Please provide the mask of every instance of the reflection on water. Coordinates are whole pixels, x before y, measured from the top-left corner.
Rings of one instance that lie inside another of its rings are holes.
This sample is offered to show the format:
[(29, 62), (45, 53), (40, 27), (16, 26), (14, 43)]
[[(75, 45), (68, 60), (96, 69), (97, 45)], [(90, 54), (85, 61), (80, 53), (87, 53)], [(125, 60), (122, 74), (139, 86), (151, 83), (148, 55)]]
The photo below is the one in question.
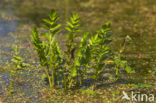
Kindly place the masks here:
[(14, 32), (16, 28), (17, 24), (17, 21), (11, 20), (9, 20), (7, 19), (13, 15), (12, 9), (10, 5), (7, 4), (9, 3), (4, 3), (4, 2), (0, 0), (0, 13), (1, 11), (0, 16), (0, 36), (4, 36), (8, 34), (10, 32)]
[(17, 23), (15, 22), (17, 21), (10, 21), (4, 20), (0, 20), (0, 36), (4, 36), (11, 32), (14, 32), (16, 28)]

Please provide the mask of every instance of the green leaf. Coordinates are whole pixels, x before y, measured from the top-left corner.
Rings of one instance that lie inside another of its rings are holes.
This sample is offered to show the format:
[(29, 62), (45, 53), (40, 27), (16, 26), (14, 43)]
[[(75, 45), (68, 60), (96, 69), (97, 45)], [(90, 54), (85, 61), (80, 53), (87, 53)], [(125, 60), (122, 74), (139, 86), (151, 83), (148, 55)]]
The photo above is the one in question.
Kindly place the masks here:
[(92, 75), (91, 78), (95, 80), (96, 79), (96, 75)]
[(126, 67), (127, 63), (127, 61), (121, 61), (120, 64), (121, 67), (124, 68)]
[(131, 69), (132, 68), (128, 66), (127, 65), (125, 69), (127, 73), (135, 73), (135, 71)]
[(66, 23), (69, 25), (67, 26), (71, 26), (69, 27), (74, 28), (74, 25), (71, 23), (67, 21)]
[(70, 32), (72, 32), (72, 29), (69, 27), (65, 27), (66, 30)]
[(114, 61), (116, 65), (120, 65), (120, 61), (121, 62), (119, 58), (118, 60), (118, 57), (113, 58), (116, 59)]
[(72, 67), (71, 72), (71, 76), (74, 77), (77, 75), (77, 71), (76, 67)]
[(87, 94), (91, 95), (95, 94), (95, 91), (94, 91), (90, 89), (85, 89), (87, 90), (82, 90), (82, 94)]
[(46, 29), (50, 29), (50, 25), (44, 24), (41, 26)]
[(46, 19), (43, 19), (44, 22), (49, 24), (52, 25), (53, 24), (50, 20)]
[(27, 63), (22, 63), (22, 66), (25, 67), (30, 67), (31, 65)]
[(134, 88), (143, 88), (148, 87), (152, 87), (152, 85), (148, 84), (139, 83), (137, 84), (129, 84)]
[(42, 33), (41, 36), (48, 39), (50, 34), (48, 33)]
[(47, 78), (47, 76), (48, 75), (44, 74), (40, 77), (43, 79)]
[(50, 31), (53, 31), (59, 28), (60, 28), (61, 24), (55, 24), (50, 27)]
[(59, 29), (56, 30), (54, 30), (53, 33), (54, 35), (59, 33), (60, 32), (62, 31)]

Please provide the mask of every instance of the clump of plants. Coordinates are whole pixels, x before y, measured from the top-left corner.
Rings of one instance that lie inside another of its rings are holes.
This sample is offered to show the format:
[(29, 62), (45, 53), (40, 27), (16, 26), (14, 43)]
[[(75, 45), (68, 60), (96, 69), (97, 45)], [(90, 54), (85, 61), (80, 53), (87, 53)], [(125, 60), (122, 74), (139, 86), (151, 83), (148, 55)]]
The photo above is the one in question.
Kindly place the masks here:
[(48, 19), (44, 19), (45, 24), (42, 26), (48, 31), (43, 33), (39, 33), (39, 32), (35, 26), (34, 28), (31, 35), (31, 39), (38, 54), (39, 59), (42, 66), (45, 72), (49, 82), (50, 88), (54, 89), (54, 88), (62, 86), (65, 90), (74, 88), (75, 87), (81, 87), (84, 80), (87, 79), (91, 79), (94, 81), (93, 84), (93, 89), (95, 89), (97, 81), (102, 78), (103, 71), (105, 70), (107, 63), (105, 62), (110, 61), (115, 65), (113, 65), (115, 69), (115, 79), (117, 80), (119, 77), (118, 71), (119, 73), (120, 68), (124, 68), (127, 73), (132, 73), (134, 72), (128, 65), (126, 61), (122, 61), (120, 56), (121, 54), (117, 55), (113, 55), (109, 47), (109, 45), (111, 42), (110, 37), (111, 35), (110, 22), (108, 22), (101, 27), (95, 34), (89, 35), (91, 33), (87, 32), (84, 32), (82, 38), (79, 34), (80, 29), (79, 28), (80, 24), (79, 23), (80, 19), (77, 13), (72, 15), (69, 20), (69, 21), (66, 22), (66, 27), (64, 27), (68, 33), (62, 35), (65, 35), (66, 39), (66, 48), (65, 50), (61, 50), (60, 45), (59, 47), (58, 42), (56, 39), (56, 35), (60, 34), (61, 28), (60, 30), (61, 24), (58, 23), (59, 18), (56, 11), (52, 10), (50, 14)]

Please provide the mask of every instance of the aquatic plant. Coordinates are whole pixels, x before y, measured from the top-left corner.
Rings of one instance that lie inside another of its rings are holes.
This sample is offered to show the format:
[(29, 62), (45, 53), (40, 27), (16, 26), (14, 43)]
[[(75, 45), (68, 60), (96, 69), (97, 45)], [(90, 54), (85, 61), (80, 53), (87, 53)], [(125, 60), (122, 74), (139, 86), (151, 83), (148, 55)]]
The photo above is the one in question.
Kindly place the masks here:
[(58, 44), (55, 39), (55, 35), (60, 32), (60, 31), (59, 27), (61, 26), (60, 24), (56, 24), (56, 22), (57, 22), (59, 18), (58, 19), (56, 11), (51, 11), (50, 16), (49, 14), (49, 19), (44, 19), (45, 24), (43, 26), (44, 28), (49, 30), (49, 32), (47, 33), (42, 33), (41, 36), (45, 39), (46, 39), (45, 41), (41, 41), (39, 37), (37, 29), (35, 27), (32, 33), (31, 38), (38, 53), (40, 60), (41, 64), (44, 68), (44, 70), (48, 78), (51, 89), (52, 88), (54, 87), (56, 78), (55, 78), (57, 74), (59, 69), (58, 69), (62, 61), (61, 56), (61, 50), (59, 48)]
[[(60, 19), (59, 18), (56, 11), (52, 10), (49, 16), (49, 19), (44, 19), (45, 24), (42, 26), (49, 31), (45, 32), (47, 33), (39, 33), (35, 26), (34, 28), (31, 35), (31, 39), (38, 54), (39, 59), (49, 81), (50, 88), (55, 88), (56, 85), (58, 80), (63, 86), (65, 90), (70, 89), (74, 87), (78, 87), (82, 85), (83, 80), (87, 78), (91, 78), (94, 80), (94, 84), (93, 89), (94, 89), (98, 80), (98, 79), (102, 78), (102, 73), (104, 70), (106, 65), (105, 61), (112, 61), (115, 65), (115, 69), (116, 73), (115, 76), (117, 81), (118, 77), (118, 72), (120, 69), (120, 67), (124, 68), (127, 73), (133, 73), (131, 68), (128, 66), (126, 61), (122, 61), (120, 57), (120, 56), (113, 55), (109, 47), (109, 45), (111, 42), (110, 37), (111, 35), (110, 22), (108, 22), (104, 25), (103, 25), (101, 29), (97, 30), (97, 32), (89, 37), (89, 32), (85, 32), (82, 37), (80, 37), (78, 32), (80, 31), (79, 27), (80, 25), (79, 23), (80, 19), (77, 13), (72, 15), (70, 18), (70, 20), (66, 22), (67, 26), (64, 28), (67, 30), (68, 34), (64, 35), (66, 36), (66, 49), (61, 51), (60, 46), (59, 46), (55, 36), (60, 32), (60, 30), (61, 24), (60, 24), (56, 22)], [(87, 73), (91, 73), (91, 75), (87, 75)], [(61, 78), (61, 82), (60, 80), (59, 78)]]
[[(13, 66), (9, 69), (11, 79), (12, 79), (16, 76), (18, 76), (18, 71), (21, 70), (22, 70), (26, 67), (30, 66), (30, 64), (26, 63), (25, 64), (23, 58), (19, 55), (20, 51), (18, 49), (17, 44), (14, 48), (13, 54), (13, 58), (11, 59), (12, 63)], [(9, 88), (9, 92), (12, 93), (13, 92), (13, 88), (14, 80), (11, 80), (10, 83)]]
[(27, 66), (31, 66), (27, 63), (22, 62), (24, 61), (22, 57), (20, 56), (19, 55), (20, 52), (18, 50), (17, 44), (14, 49), (13, 56), (12, 60), (11, 58), (12, 64), (15, 66), (12, 68), (16, 69), (11, 72), (14, 72), (15, 70), (19, 70)]

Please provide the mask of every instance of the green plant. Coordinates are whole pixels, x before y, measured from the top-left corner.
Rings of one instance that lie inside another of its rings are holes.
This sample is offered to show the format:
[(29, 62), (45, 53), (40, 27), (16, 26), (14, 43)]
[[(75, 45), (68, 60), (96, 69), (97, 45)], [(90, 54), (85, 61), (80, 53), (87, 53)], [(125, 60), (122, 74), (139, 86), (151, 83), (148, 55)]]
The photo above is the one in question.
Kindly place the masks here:
[[(67, 49), (65, 52), (65, 58), (66, 56), (65, 61), (66, 61), (65, 65), (65, 69), (69, 72), (67, 80), (68, 79), (69, 81), (69, 89), (72, 85), (75, 77), (78, 76), (78, 69), (75, 64), (74, 62), (76, 57), (75, 58), (75, 53), (78, 46), (78, 45), (75, 40), (77, 40), (78, 35), (77, 32), (79, 32), (79, 18), (78, 14), (73, 14), (73, 15), (70, 19), (70, 21), (67, 21), (67, 25), (68, 25), (66, 28), (66, 29), (69, 33), (66, 35), (67, 39), (66, 47)], [(77, 80), (78, 82), (78, 79)]]
[[(121, 61), (120, 55), (119, 53), (118, 60), (115, 55), (115, 59), (113, 54), (109, 48), (109, 44), (111, 43), (110, 36), (111, 31), (110, 28), (110, 22), (108, 22), (100, 29), (94, 34), (89, 38), (89, 32), (84, 32), (83, 37), (79, 39), (79, 22), (80, 20), (78, 14), (74, 14), (70, 17), (70, 21), (66, 21), (67, 25), (65, 28), (68, 32), (66, 35), (67, 40), (66, 45), (66, 49), (61, 51), (56, 39), (55, 40), (55, 35), (59, 33), (61, 29), (59, 29), (61, 25), (56, 22), (59, 20), (56, 11), (52, 10), (49, 16), (49, 19), (44, 19), (45, 24), (42, 26), (49, 31), (48, 32), (39, 34), (38, 30), (34, 27), (33, 31), (32, 32), (31, 38), (35, 48), (37, 51), (39, 58), (40, 62), (43, 67), (47, 77), (48, 77), (50, 88), (55, 88), (56, 85), (59, 80), (58, 78), (61, 78), (61, 83), (63, 86), (65, 90), (71, 88), (75, 86), (81, 86), (84, 79), (89, 78), (95, 79), (94, 80), (94, 84), (93, 88), (95, 88), (97, 80), (101, 78), (102, 78), (102, 73), (106, 65), (103, 61), (110, 61), (110, 60), (114, 61), (116, 70), (116, 77), (118, 77), (119, 66), (123, 67), (129, 74), (131, 70), (131, 69), (127, 64), (127, 62), (123, 61)], [(92, 73), (92, 75), (88, 77), (87, 73)]]
[[(19, 55), (20, 52), (18, 50), (17, 44), (14, 49), (13, 58), (11, 59), (13, 66), (14, 64), (14, 69), (19, 70), (23, 68), (23, 67), (30, 66), (28, 63), (24, 63), (23, 60), (24, 59), (20, 56)], [(15, 70), (11, 71), (14, 72), (15, 72)]]
[(110, 23), (108, 22), (104, 25), (103, 25), (101, 29), (97, 31), (97, 32), (94, 37), (93, 35), (89, 41), (89, 43), (91, 50), (92, 56), (91, 54), (91, 59), (93, 63), (92, 62), (92, 67), (94, 70), (93, 74), (94, 72), (94, 74), (90, 77), (96, 81), (97, 79), (101, 77), (101, 72), (102, 72), (105, 65), (103, 62), (103, 61), (108, 59), (109, 57), (110, 59), (111, 54), (110, 50), (108, 46), (108, 45), (111, 41), (109, 39), (111, 30), (110, 32)]
[(131, 68), (128, 64), (126, 60), (121, 60), (122, 53), (123, 53), (126, 47), (126, 43), (130, 40), (132, 39), (128, 36), (125, 37), (127, 38), (125, 38), (123, 43), (120, 49), (118, 54), (114, 56), (115, 70), (115, 80), (118, 80), (119, 78), (119, 72), (120, 68), (124, 68), (127, 73), (135, 73), (135, 71), (131, 69)]
[(35, 27), (32, 33), (31, 38), (33, 42), (39, 56), (39, 57), (41, 64), (44, 68), (46, 74), (48, 78), (51, 89), (52, 88), (54, 87), (56, 78), (59, 68), (60, 65), (62, 61), (61, 56), (61, 50), (59, 48), (58, 44), (55, 39), (55, 35), (60, 32), (60, 31), (59, 27), (61, 26), (60, 24), (56, 24), (56, 22), (57, 22), (59, 18), (58, 19), (56, 11), (51, 11), (50, 16), (49, 14), (49, 19), (44, 19), (45, 24), (43, 26), (44, 28), (49, 30), (49, 32), (47, 33), (42, 33), (41, 35), (43, 39), (44, 37), (45, 41), (41, 41), (39, 37), (37, 29)]
[[(13, 67), (12, 67), (9, 69), (11, 78), (12, 79), (14, 78), (12, 77), (18, 76), (18, 71), (23, 69), (25, 67), (30, 66), (30, 64), (26, 63), (23, 62), (23, 58), (20, 56), (19, 55), (20, 52), (18, 50), (17, 44), (14, 48), (13, 54), (13, 58), (11, 59)], [(14, 82), (15, 81), (11, 80), (9, 87), (9, 91), (10, 93), (13, 92), (13, 86)]]

